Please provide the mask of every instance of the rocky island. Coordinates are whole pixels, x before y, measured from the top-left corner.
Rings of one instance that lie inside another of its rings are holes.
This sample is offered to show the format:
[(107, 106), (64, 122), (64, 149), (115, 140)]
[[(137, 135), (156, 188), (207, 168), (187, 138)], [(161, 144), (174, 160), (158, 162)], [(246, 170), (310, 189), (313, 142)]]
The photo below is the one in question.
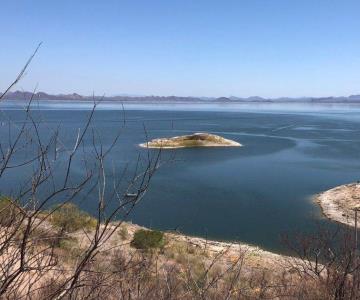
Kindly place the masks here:
[(168, 138), (160, 138), (154, 139), (146, 143), (139, 144), (141, 147), (148, 148), (155, 148), (172, 149), (176, 148), (199, 147), (238, 147), (243, 145), (235, 141), (227, 139), (217, 135), (206, 133), (193, 133), (195, 134), (179, 136)]
[[(320, 206), (325, 216), (330, 219), (350, 226), (355, 226), (355, 209), (358, 209), (360, 211), (360, 182), (337, 186), (336, 187), (324, 192), (317, 195), (315, 199)], [(360, 222), (360, 212), (358, 214), (358, 222)]]

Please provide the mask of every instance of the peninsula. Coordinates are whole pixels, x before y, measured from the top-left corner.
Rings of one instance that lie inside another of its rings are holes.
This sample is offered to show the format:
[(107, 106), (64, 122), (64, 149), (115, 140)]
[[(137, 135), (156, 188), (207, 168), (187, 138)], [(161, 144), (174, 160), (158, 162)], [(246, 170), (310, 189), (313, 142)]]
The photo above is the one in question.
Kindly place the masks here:
[[(324, 192), (317, 195), (315, 199), (320, 206), (325, 216), (330, 219), (350, 226), (355, 226), (355, 209), (360, 210), (360, 183), (358, 182), (336, 187)], [(357, 220), (360, 221), (360, 212)]]
[(172, 149), (177, 148), (200, 147), (238, 147), (243, 145), (235, 141), (227, 139), (217, 135), (206, 133), (195, 133), (190, 135), (177, 136), (169, 138), (160, 138), (154, 139), (146, 143), (139, 144), (141, 147), (148, 148), (155, 148)]

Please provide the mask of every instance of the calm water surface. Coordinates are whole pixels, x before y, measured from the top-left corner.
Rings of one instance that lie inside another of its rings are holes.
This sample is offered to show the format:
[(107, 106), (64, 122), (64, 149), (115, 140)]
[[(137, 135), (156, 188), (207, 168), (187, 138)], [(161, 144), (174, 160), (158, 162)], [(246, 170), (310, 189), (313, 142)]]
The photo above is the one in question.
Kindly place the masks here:
[[(112, 104), (99, 106), (94, 119), (94, 126), (104, 145), (110, 144), (117, 128), (123, 127), (121, 138), (111, 154), (110, 161), (117, 166), (116, 173), (121, 175), (121, 168), (127, 163), (133, 163), (139, 154), (145, 156), (147, 151), (136, 146), (145, 140), (144, 126), (150, 138), (167, 137), (198, 132), (210, 132), (240, 142), (244, 147), (226, 148), (197, 148), (166, 150), (163, 154), (164, 159), (174, 155), (175, 161), (165, 165), (158, 171), (147, 194), (130, 218), (135, 223), (159, 229), (177, 229), (185, 233), (225, 240), (239, 240), (281, 252), (279, 241), (280, 234), (297, 230), (306, 231), (315, 229), (316, 221), (331, 226), (335, 224), (322, 218), (319, 209), (310, 199), (314, 194), (338, 185), (360, 180), (360, 107), (355, 105), (284, 105), (201, 106), (197, 105), (158, 106), (128, 105), (125, 112), (126, 124), (123, 124), (124, 112)], [(42, 134), (46, 135), (50, 129), (60, 125), (64, 144), (72, 144), (74, 133), (82, 124), (87, 114), (89, 105), (57, 105), (45, 103), (40, 105), (37, 117), (47, 126), (42, 128)], [(19, 123), (23, 118), (19, 103), (3, 103), (1, 119), (9, 118)], [(0, 185), (2, 193), (10, 192), (16, 188), (22, 174), (10, 175)], [(91, 197), (80, 205), (92, 213), (96, 202)], [(7, 130), (2, 126), (0, 133), (2, 139), (6, 138)]]

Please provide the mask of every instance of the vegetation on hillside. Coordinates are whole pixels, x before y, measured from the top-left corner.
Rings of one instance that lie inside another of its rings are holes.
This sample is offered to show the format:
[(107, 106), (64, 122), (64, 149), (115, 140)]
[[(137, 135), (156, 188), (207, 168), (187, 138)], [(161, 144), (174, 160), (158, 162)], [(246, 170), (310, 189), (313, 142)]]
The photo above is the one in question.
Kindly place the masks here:
[(23, 214), (21, 210), (14, 200), (13, 201), (10, 197), (2, 196), (0, 198), (0, 225), (3, 226), (10, 226), (15, 218), (21, 218)]
[(75, 204), (71, 203), (65, 203), (67, 204), (60, 205), (55, 208), (49, 219), (50, 223), (55, 227), (69, 233), (82, 229), (85, 230), (95, 229), (98, 221), (87, 213), (80, 210)]
[(131, 246), (135, 248), (140, 249), (147, 250), (153, 248), (160, 248), (164, 246), (164, 235), (162, 232), (155, 230), (148, 230), (140, 229), (135, 232), (135, 233), (133, 238), (131, 242)]

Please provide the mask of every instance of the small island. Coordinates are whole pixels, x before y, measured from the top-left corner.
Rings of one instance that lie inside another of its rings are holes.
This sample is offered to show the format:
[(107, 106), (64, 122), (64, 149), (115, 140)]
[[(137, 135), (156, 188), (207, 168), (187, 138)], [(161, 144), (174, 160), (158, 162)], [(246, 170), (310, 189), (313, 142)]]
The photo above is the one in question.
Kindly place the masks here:
[(160, 138), (154, 139), (146, 143), (139, 144), (141, 147), (148, 148), (153, 148), (172, 149), (177, 148), (200, 147), (238, 147), (243, 145), (235, 141), (227, 139), (217, 135), (206, 133), (195, 133), (190, 135), (177, 136), (169, 138)]
[[(355, 226), (355, 209), (360, 211), (360, 183), (358, 182), (336, 187), (324, 192), (317, 195), (315, 199), (320, 206), (325, 216), (330, 219), (350, 226)], [(360, 222), (360, 212), (358, 214), (358, 222)]]

